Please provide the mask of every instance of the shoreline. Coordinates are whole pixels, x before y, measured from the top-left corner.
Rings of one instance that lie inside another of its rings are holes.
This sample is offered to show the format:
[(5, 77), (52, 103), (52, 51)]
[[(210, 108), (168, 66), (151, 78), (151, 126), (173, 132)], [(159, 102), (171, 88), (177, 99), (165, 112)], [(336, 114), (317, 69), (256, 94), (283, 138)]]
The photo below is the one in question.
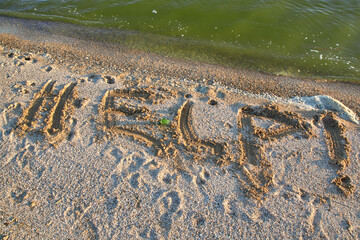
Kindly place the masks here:
[[(227, 44), (210, 40), (201, 40), (196, 38), (176, 37), (167, 36), (155, 33), (150, 30), (149, 32), (137, 31), (114, 28), (109, 26), (99, 26), (86, 22), (82, 24), (65, 21), (57, 21), (53, 18), (36, 20), (36, 14), (30, 18), (0, 17), (0, 19), (10, 25), (16, 25), (21, 26), (26, 30), (30, 29), (37, 32), (44, 32), (76, 38), (109, 43), (125, 46), (131, 49), (137, 49), (177, 59), (186, 59), (192, 61), (197, 61), (239, 69), (244, 69), (263, 72), (272, 75), (284, 75), (289, 77), (298, 78), (330, 79), (338, 81), (351, 82), (359, 83), (359, 75), (357, 70), (350, 64), (352, 57), (348, 62), (342, 61), (348, 58), (337, 56), (336, 52), (326, 56), (325, 52), (319, 55), (318, 46), (309, 46), (309, 49), (303, 49), (303, 54), (299, 53), (293, 54), (269, 51), (265, 49), (261, 50), (254, 46), (247, 47), (245, 42), (239, 45), (232, 43)], [(340, 58), (336, 60), (335, 56)], [(333, 48), (329, 47), (328, 50)]]
[(192, 80), (197, 82), (210, 84), (216, 82), (225, 86), (232, 87), (240, 90), (258, 94), (268, 93), (281, 97), (291, 98), (296, 96), (301, 97), (319, 95), (328, 95), (340, 101), (349, 107), (360, 117), (360, 105), (357, 96), (360, 96), (360, 84), (356, 83), (327, 80), (320, 80), (305, 78), (299, 79), (283, 76), (277, 76), (249, 70), (237, 69), (204, 63), (184, 60), (179, 60), (139, 50), (129, 49), (120, 45), (94, 41), (78, 39), (59, 35), (52, 33), (25, 29), (21, 26), (10, 24), (11, 26), (4, 27), (0, 37), (0, 43), (5, 47), (17, 49), (26, 52), (46, 52), (52, 55), (55, 60), (63, 65), (73, 67), (74, 65), (93, 66), (104, 69), (115, 74), (119, 75), (125, 72), (149, 72), (162, 76)]

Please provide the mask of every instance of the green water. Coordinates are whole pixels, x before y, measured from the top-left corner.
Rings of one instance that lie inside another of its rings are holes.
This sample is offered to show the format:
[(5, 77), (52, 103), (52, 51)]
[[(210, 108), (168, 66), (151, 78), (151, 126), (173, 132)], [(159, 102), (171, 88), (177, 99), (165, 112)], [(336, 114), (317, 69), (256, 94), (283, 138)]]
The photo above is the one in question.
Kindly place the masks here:
[[(295, 76), (308, 76), (360, 82), (360, 0), (239, 0), (133, 0), (128, 1), (104, 0), (0, 0), (0, 14), (19, 17), (58, 21), (106, 29), (108, 34), (105, 38), (104, 32), (97, 30), (103, 40), (121, 43), (129, 46), (170, 56), (201, 61), (235, 67), (246, 68), (271, 73)], [(119, 37), (116, 31), (126, 33), (126, 38)]]

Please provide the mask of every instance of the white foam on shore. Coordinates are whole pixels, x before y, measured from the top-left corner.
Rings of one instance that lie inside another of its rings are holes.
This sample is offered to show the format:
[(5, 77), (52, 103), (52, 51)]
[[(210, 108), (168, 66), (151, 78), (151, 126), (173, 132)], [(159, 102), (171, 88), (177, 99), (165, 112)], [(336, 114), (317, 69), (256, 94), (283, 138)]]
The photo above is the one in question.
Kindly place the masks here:
[[(309, 97), (296, 97), (287, 99), (285, 98), (279, 97), (271, 93), (257, 94), (226, 87), (225, 88), (229, 91), (240, 93), (245, 96), (257, 99), (267, 99), (274, 103), (292, 104), (299, 108), (307, 110), (322, 110), (331, 111), (337, 113), (339, 117), (356, 124), (360, 126), (360, 121), (357, 115), (349, 108), (339, 101), (327, 95), (317, 95)], [(220, 87), (219, 85), (216, 87)]]
[(296, 97), (289, 99), (289, 103), (298, 105), (298, 104), (302, 105), (302, 107), (310, 109), (326, 110), (335, 112), (342, 118), (356, 124), (360, 124), (358, 118), (354, 112), (339, 101), (329, 96), (325, 95), (315, 95), (317, 96), (307, 97)]

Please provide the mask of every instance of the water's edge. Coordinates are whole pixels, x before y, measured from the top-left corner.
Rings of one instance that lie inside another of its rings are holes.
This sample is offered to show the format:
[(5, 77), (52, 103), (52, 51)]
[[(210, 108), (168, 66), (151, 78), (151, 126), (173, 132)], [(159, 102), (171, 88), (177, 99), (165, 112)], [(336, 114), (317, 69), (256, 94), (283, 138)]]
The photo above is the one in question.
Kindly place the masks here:
[[(40, 33), (50, 34), (80, 39), (114, 44), (132, 49), (140, 50), (153, 53), (172, 58), (194, 61), (239, 69), (245, 69), (273, 75), (280, 75), (298, 78), (323, 79), (334, 81), (360, 83), (360, 74), (348, 77), (346, 73), (341, 73), (341, 68), (325, 67), (319, 68), (314, 65), (314, 68), (309, 68), (308, 64), (304, 64), (295, 57), (289, 56), (276, 56), (264, 53), (260, 54), (250, 49), (235, 49), (231, 46), (216, 44), (209, 42), (173, 37), (164, 36), (151, 33), (145, 33), (137, 31), (124, 31), (108, 28), (106, 29), (95, 26), (86, 26), (72, 23), (60, 22), (53, 20), (40, 20), (29, 18), (19, 18), (14, 14), (0, 15), (0, 33), (5, 32), (17, 31), (22, 28), (25, 31), (36, 31)], [(18, 30), (10, 29), (12, 25), (16, 25)]]

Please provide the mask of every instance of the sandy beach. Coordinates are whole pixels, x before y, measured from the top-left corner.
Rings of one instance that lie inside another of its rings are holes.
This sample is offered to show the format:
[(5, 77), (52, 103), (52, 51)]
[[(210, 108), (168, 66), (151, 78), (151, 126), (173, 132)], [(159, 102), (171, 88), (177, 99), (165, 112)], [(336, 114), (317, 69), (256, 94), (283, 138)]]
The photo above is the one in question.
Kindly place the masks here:
[(177, 60), (109, 44), (30, 30), (9, 21), (1, 24), (0, 41), (0, 156), (0, 239), (360, 239), (360, 164), (360, 85), (322, 80), (296, 79), (182, 60)]

